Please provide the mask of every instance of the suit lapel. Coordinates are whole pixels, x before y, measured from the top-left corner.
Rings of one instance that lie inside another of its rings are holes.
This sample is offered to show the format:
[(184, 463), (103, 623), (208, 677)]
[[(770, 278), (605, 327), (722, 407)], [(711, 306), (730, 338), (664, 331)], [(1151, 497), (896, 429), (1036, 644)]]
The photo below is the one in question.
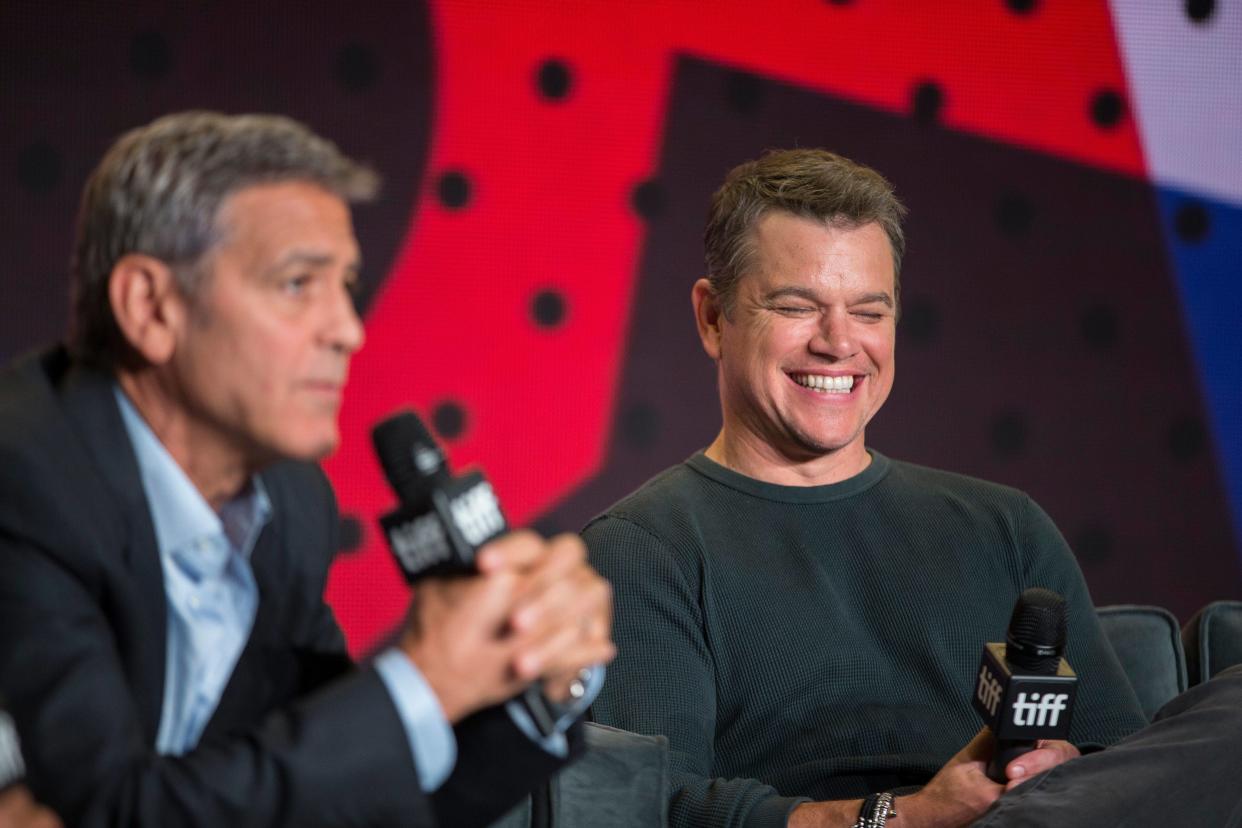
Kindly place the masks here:
[(122, 554), (125, 566), (133, 580), (136, 605), (125, 607), (126, 612), (137, 615), (135, 641), (118, 641), (149, 743), (154, 744), (162, 708), (166, 653), (166, 605), (163, 577), (153, 526), (136, 459), (115, 400), (112, 377), (97, 371), (76, 366), (70, 370), (63, 385), (62, 398), (70, 420), (80, 435), (103, 482), (125, 524), (127, 535)]
[(286, 703), (297, 694), (299, 670), (290, 643), (281, 633), (287, 603), (288, 573), (283, 570), (289, 562), (282, 557), (281, 526), (283, 516), (275, 492), (269, 487), (273, 508), (271, 519), (257, 538), (249, 560), (259, 594), (255, 619), (248, 638), (203, 735), (203, 743), (228, 734), (229, 730), (256, 725), (267, 712)]

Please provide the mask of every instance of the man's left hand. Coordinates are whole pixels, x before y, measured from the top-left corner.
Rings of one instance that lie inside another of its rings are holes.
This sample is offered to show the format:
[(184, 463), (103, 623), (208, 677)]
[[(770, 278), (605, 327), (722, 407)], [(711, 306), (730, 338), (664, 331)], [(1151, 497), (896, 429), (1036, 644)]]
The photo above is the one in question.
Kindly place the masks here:
[(542, 679), (547, 697), (556, 702), (567, 702), (581, 669), (611, 661), (616, 651), (611, 639), (612, 595), (610, 585), (586, 561), (585, 548), (579, 536), (564, 534), (545, 541), (529, 531), (519, 531), (487, 546), (480, 553), (478, 564), (482, 572), (511, 570), (522, 578), (519, 596), (510, 616), (511, 631), (527, 641), (513, 664), (516, 675), (529, 680)]
[(1006, 768), (1007, 785), (1005, 791), (1010, 791), (1029, 779), (1066, 761), (1080, 755), (1078, 749), (1068, 742), (1056, 740), (1039, 740), (1035, 749), (1011, 761)]

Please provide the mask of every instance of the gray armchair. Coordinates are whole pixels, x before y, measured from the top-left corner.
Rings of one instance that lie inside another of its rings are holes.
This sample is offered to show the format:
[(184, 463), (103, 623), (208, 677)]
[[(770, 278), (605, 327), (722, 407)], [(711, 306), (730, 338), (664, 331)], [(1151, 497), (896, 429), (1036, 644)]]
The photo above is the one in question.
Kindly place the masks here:
[(558, 774), (544, 790), (529, 798), (492, 828), (548, 828), (552, 826), (590, 826), (594, 828), (659, 828), (666, 825), (669, 794), (668, 771), (668, 743), (665, 737), (640, 735), (593, 723), (586, 723), (585, 730), (586, 753)]
[(1190, 684), (1195, 685), (1206, 681), (1227, 667), (1242, 663), (1242, 601), (1224, 601), (1212, 602), (1200, 610), (1186, 625), (1182, 631), (1182, 640), (1185, 651)]
[(1162, 706), (1188, 687), (1187, 665), (1178, 621), (1170, 612), (1160, 607), (1133, 605), (1114, 605), (1097, 608), (1097, 616), (1134, 690), (1149, 721)]

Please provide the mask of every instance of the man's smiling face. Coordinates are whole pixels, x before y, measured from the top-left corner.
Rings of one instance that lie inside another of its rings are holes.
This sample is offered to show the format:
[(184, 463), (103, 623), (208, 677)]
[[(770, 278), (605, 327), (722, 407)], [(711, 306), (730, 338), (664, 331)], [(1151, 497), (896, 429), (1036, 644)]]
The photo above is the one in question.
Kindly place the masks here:
[(753, 254), (748, 272), (739, 281), (730, 315), (718, 314), (712, 324), (699, 323), (706, 351), (717, 360), (726, 439), (783, 465), (802, 463), (836, 453), (841, 461), (865, 466), (864, 428), (888, 397), (893, 381), (896, 312), (894, 266), (889, 239), (877, 222), (849, 228), (774, 210), (760, 218), (753, 229)]

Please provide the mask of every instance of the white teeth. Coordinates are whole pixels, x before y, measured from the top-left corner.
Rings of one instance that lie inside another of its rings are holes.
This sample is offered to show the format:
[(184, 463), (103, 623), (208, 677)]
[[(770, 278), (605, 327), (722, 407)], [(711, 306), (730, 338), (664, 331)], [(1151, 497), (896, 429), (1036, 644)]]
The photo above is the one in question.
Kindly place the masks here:
[(832, 393), (847, 393), (852, 389), (854, 382), (854, 376), (831, 376), (808, 374), (790, 375), (799, 384), (810, 389)]

